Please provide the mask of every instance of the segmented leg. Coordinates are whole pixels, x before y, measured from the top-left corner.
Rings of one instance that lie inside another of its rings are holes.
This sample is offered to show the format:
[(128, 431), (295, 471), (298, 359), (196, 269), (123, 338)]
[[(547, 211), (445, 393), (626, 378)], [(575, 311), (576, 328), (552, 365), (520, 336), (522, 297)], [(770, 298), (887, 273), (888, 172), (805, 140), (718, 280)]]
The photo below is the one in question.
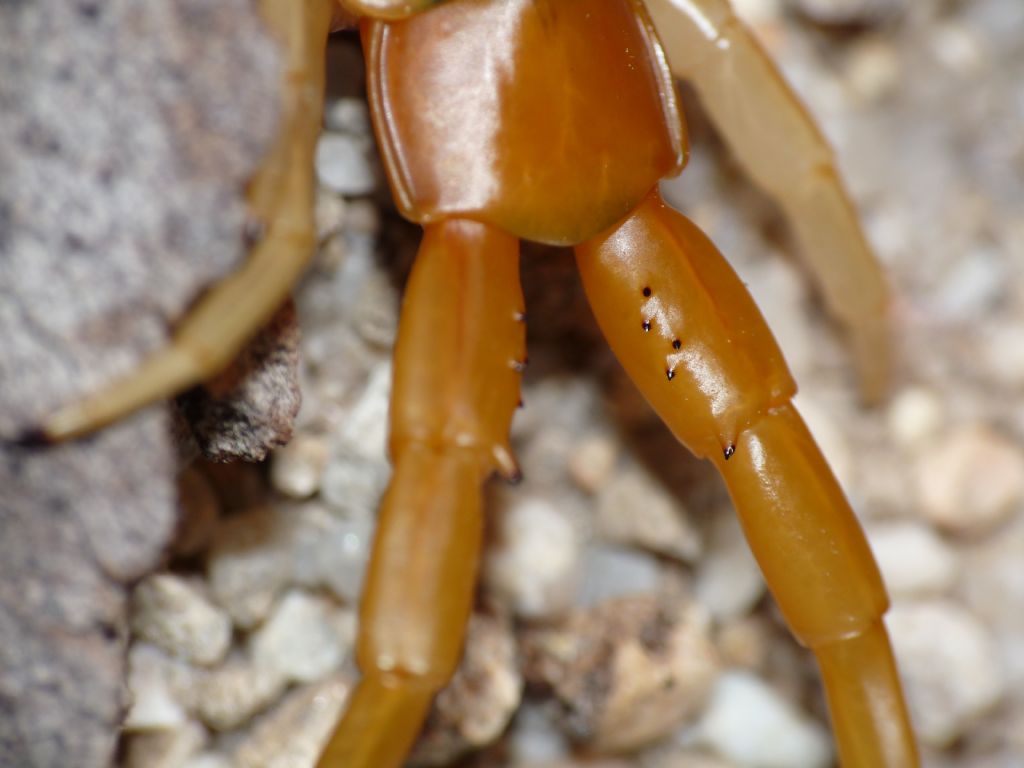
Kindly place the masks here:
[(577, 247), (577, 260), (586, 291), (602, 331), (628, 373), (676, 436), (698, 456), (711, 458), (725, 479), (749, 542), (781, 610), (797, 638), (815, 653), (823, 674), (841, 760), (845, 768), (909, 768), (919, 761), (888, 639), (881, 618), (889, 602), (864, 534), (814, 441), (790, 401), (795, 389), (773, 338), (737, 277), (704, 234), (684, 217), (666, 206), (654, 191), (617, 230)]
[(320, 760), (320, 768), (388, 768), (401, 765), (421, 727), (433, 697), (449, 680), (460, 658), (465, 627), (472, 603), (482, 536), (481, 482), (496, 469), (511, 478), (518, 474), (507, 442), (512, 415), (519, 401), (519, 380), (525, 349), (523, 302), (518, 273), (518, 242), (514, 237), (478, 222), (452, 220), (428, 226), (406, 290), (396, 345), (389, 445), (395, 470), (383, 501), (361, 609), (357, 659), (363, 675), (347, 711)]
[(859, 368), (862, 395), (873, 402), (884, 395), (888, 382), (890, 358), (887, 318), (887, 290), (881, 268), (862, 231), (857, 216), (836, 169), (831, 149), (812, 119), (753, 36), (733, 12), (727, 0), (645, 0), (656, 25), (674, 74), (694, 84), (702, 103), (730, 147), (755, 182), (774, 197), (784, 209), (806, 260), (821, 288), (831, 311), (848, 330)]
[(251, 184), (248, 196), (252, 213), (267, 225), (264, 236), (241, 268), (209, 291), (180, 323), (170, 344), (143, 362), (139, 368), (90, 397), (62, 408), (43, 423), (40, 437), (52, 441), (74, 438), (103, 426), (147, 404), (175, 394), (218, 373), (234, 359), (245, 344), (262, 327), (285, 300), (314, 252), (315, 232), (312, 216), (314, 191), (313, 154), (320, 129), (324, 76), (324, 47), (332, 12), (332, 0), (262, 0), (261, 10), (270, 27), (284, 45), (286, 88), (279, 136)]

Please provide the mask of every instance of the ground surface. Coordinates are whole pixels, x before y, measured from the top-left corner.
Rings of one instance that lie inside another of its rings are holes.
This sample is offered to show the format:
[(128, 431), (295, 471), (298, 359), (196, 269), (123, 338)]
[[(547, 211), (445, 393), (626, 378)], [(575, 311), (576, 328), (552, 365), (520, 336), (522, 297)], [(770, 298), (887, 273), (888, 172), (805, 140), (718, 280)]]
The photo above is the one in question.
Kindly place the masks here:
[[(1007, 768), (1024, 765), (1024, 131), (1024, 7), (1016, 0), (912, 3), (893, 0), (747, 0), (739, 6), (825, 128), (893, 287), (894, 386), (889, 403), (868, 412), (859, 406), (847, 350), (803, 277), (784, 223), (771, 203), (749, 186), (692, 103), (692, 165), (665, 193), (706, 229), (747, 281), (780, 340), (801, 389), (798, 401), (869, 533), (894, 599), (890, 625), (929, 767)], [(469, 669), (438, 715), (420, 755), (445, 760), (467, 742), (484, 746), (519, 712), (503, 739), (468, 761), (481, 766), (805, 766), (831, 764), (823, 705), (812, 666), (785, 633), (742, 544), (723, 490), (709, 470), (676, 446), (624, 380), (594, 328), (567, 254), (532, 249), (524, 257), (531, 362), (513, 435), (527, 479), (519, 487), (490, 490), (491, 539)], [(166, 573), (143, 583), (136, 595), (136, 637), (130, 652), (137, 705), (128, 718), (127, 766), (306, 766), (352, 678), (349, 660), (359, 575), (387, 468), (383, 448), (389, 363), (399, 292), (417, 236), (386, 205), (357, 88), (348, 81), (335, 88), (322, 155), (321, 228), (325, 245), (297, 300), (305, 341), (304, 403), (294, 441), (264, 468), (210, 467), (191, 469), (183, 480), (194, 539)], [(654, 748), (631, 748), (665, 712), (675, 724)], [(332, 56), (348, 72), (359, 67), (351, 46), (341, 45)], [(594, 758), (573, 757), (569, 737), (590, 744)]]

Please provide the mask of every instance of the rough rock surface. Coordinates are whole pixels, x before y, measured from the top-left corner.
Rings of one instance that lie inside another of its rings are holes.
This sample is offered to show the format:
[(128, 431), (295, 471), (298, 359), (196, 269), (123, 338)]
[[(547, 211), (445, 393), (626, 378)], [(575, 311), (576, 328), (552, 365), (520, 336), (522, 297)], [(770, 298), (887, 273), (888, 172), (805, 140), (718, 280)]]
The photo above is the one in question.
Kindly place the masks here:
[[(273, 131), (277, 59), (248, 2), (238, 0), (212, 5), (195, 0), (162, 0), (150, 3), (43, 0), (0, 3), (0, 335), (0, 436), (13, 437), (45, 413), (125, 371), (165, 340), (168, 326), (205, 285), (239, 260), (245, 211), (239, 190)], [(0, 448), (0, 749), (0, 766), (105, 768), (110, 763), (123, 710), (125, 584), (154, 566), (175, 527), (175, 454), (162, 408), (154, 408), (90, 439), (47, 450)]]

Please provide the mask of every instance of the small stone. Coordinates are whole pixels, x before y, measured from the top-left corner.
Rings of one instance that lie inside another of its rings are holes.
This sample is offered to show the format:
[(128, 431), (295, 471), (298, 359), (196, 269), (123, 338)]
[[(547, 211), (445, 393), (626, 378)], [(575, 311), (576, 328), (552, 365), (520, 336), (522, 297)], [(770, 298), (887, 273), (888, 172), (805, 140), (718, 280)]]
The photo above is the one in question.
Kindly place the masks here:
[(751, 670), (761, 668), (768, 656), (768, 647), (771, 640), (771, 634), (760, 617), (749, 616), (732, 620), (722, 626), (717, 633), (716, 647), (722, 658), (723, 665)]
[(876, 103), (893, 94), (899, 86), (903, 75), (901, 62), (893, 43), (879, 36), (869, 38), (857, 44), (852, 50), (847, 66), (847, 80), (854, 91), (863, 102)]
[(662, 575), (662, 569), (656, 558), (647, 552), (594, 543), (586, 548), (583, 555), (583, 572), (581, 587), (576, 600), (576, 606), (587, 607), (615, 598), (657, 591)]
[(354, 98), (342, 98), (329, 103), (325, 104), (323, 120), (326, 129), (335, 132), (369, 137), (373, 133), (370, 118), (365, 101)]
[(823, 726), (799, 712), (758, 677), (743, 671), (731, 671), (721, 675), (714, 687), (710, 702), (699, 726), (702, 740), (728, 760), (744, 768), (823, 768), (833, 764), (829, 737)]
[(569, 457), (568, 469), (570, 476), (579, 488), (588, 494), (596, 494), (603, 488), (611, 476), (618, 456), (618, 445), (609, 435), (602, 433), (583, 438), (577, 445)]
[(941, 399), (933, 390), (922, 387), (911, 387), (901, 391), (893, 397), (887, 412), (887, 420), (889, 432), (893, 439), (905, 447), (927, 449), (926, 443), (936, 436), (943, 425), (945, 417), (945, 410)]
[(284, 595), (267, 621), (253, 635), (250, 642), (252, 660), (258, 666), (272, 669), (291, 682), (304, 683), (320, 679), (340, 666), (346, 650), (334, 629), (331, 605), (325, 601), (298, 590), (292, 590)]
[(1020, 501), (1024, 492), (1024, 453), (1019, 446), (984, 425), (973, 424), (960, 428), (944, 437), (930, 451), (921, 454), (914, 468), (917, 498), (924, 513), (933, 523), (957, 533), (974, 534), (987, 530), (1004, 520)]
[(598, 495), (596, 515), (599, 534), (609, 541), (640, 546), (655, 552), (687, 562), (695, 560), (702, 549), (699, 535), (691, 523), (682, 504), (662, 487), (649, 473), (635, 465), (614, 474)]
[(569, 755), (570, 745), (566, 737), (550, 717), (547, 708), (527, 697), (513, 721), (507, 740), (512, 765), (523, 768), (553, 764)]
[(987, 371), (997, 383), (1007, 387), (1018, 388), (1024, 380), (1024, 346), (1020, 342), (1019, 325), (1000, 322), (985, 330), (983, 345), (981, 349)]
[(557, 626), (530, 632), (524, 640), (528, 680), (551, 687), (561, 706), (560, 722), (570, 738), (594, 752), (628, 751), (662, 737), (696, 714), (719, 671), (707, 614), (698, 605), (644, 595), (610, 601), (587, 611), (576, 611)]
[(214, 538), (214, 543), (208, 558), (207, 575), (211, 592), (218, 603), (227, 610), (236, 626), (249, 630), (264, 620), (288, 582), (293, 566), (289, 521), (284, 519), (269, 507), (261, 507), (224, 519), (220, 524)]
[(938, 747), (947, 747), (999, 702), (1005, 690), (1005, 672), (999, 663), (995, 645), (986, 628), (969, 611), (946, 599), (918, 603), (896, 603), (887, 615), (887, 624), (903, 681), (916, 732), (925, 743)]
[(347, 210), (347, 202), (345, 198), (331, 191), (320, 187), (317, 191), (317, 195), (315, 203), (315, 217), (318, 240), (322, 241), (339, 232), (345, 226)]
[(697, 564), (695, 591), (696, 598), (717, 620), (726, 620), (746, 615), (761, 598), (766, 588), (762, 574), (750, 551), (736, 517), (731, 511), (714, 516), (707, 553)]
[(224, 731), (233, 729), (246, 722), (277, 699), (287, 686), (287, 679), (272, 667), (262, 667), (240, 656), (233, 656), (223, 665), (200, 676), (191, 692), (193, 710), (206, 725), (215, 730)]
[[(352, 309), (352, 315), (356, 332), (369, 346), (383, 352), (390, 353), (396, 339), (398, 328), (400, 299), (397, 291), (390, 277), (382, 271), (374, 271), (368, 275)], [(390, 396), (390, 380), (391, 372), (389, 368), (386, 374), (388, 379), (384, 391), (386, 397)]]
[(291, 582), (311, 589), (325, 587), (349, 605), (354, 605), (361, 594), (363, 579), (370, 553), (376, 521), (370, 516), (343, 518), (318, 505), (308, 504), (286, 512), (293, 525), (291, 537)]
[(175, 728), (133, 734), (126, 741), (126, 754), (121, 768), (179, 768), (204, 747), (208, 738), (205, 730), (196, 722), (187, 722)]
[(375, 365), (361, 394), (345, 417), (332, 448), (331, 464), (335, 463), (335, 456), (346, 457), (356, 456), (373, 461), (387, 463), (387, 445), (392, 373), (391, 361), (382, 361)]
[(952, 588), (956, 582), (959, 570), (957, 553), (929, 528), (921, 523), (900, 521), (872, 524), (867, 531), (868, 539), (890, 595), (917, 597), (940, 594)]
[(183, 662), (168, 656), (159, 648), (136, 639), (129, 650), (127, 683), (130, 699), (130, 706), (123, 725), (125, 731), (174, 729), (181, 726), (187, 721), (186, 704), (187, 695), (182, 693), (190, 688), (196, 672)]
[(965, 24), (951, 21), (936, 25), (932, 34), (931, 47), (936, 59), (954, 73), (965, 76), (977, 74), (984, 66), (986, 55), (986, 41)]
[(299, 434), (288, 444), (274, 451), (271, 466), (270, 477), (273, 487), (282, 494), (295, 499), (309, 498), (319, 490), (328, 455), (328, 446), (326, 440), (319, 436)]
[(956, 594), (961, 600), (992, 634), (999, 651), (999, 661), (1011, 690), (1024, 692), (1024, 611), (1018, 609), (1024, 605), (1024, 568), (1021, 563), (1024, 550), (1024, 516), (1018, 515), (996, 535), (981, 539), (959, 548), (963, 564)]
[(947, 268), (940, 285), (933, 291), (935, 306), (933, 311), (947, 322), (968, 324), (983, 316), (991, 314), (993, 308), (1004, 298), (1009, 286), (1013, 283), (1009, 262), (997, 248), (986, 246), (975, 246)]
[(425, 766), (439, 766), (448, 765), (471, 750), (479, 749), (495, 741), (505, 729), (519, 705), (523, 688), (523, 680), (518, 668), (517, 648), (509, 623), (495, 616), (475, 614), (470, 618), (466, 636), (464, 656), (451, 682), (437, 697), (424, 729), (409, 760), (410, 765)]
[(517, 497), (506, 510), (494, 517), (493, 524), (495, 545), (488, 551), (484, 564), (485, 581), (492, 594), (502, 601), (517, 615), (528, 618), (550, 617), (564, 612), (571, 604), (578, 585), (581, 567), (581, 547), (578, 535), (569, 519), (545, 499)]
[(329, 737), (333, 732), (352, 687), (352, 681), (346, 674), (336, 674), (325, 680), (304, 686), (290, 693), (258, 720), (234, 751), (231, 765), (249, 768), (310, 768), (314, 766)]
[(386, 462), (379, 459), (369, 459), (349, 451), (340, 445), (332, 454), (323, 473), (321, 485), (321, 497), (328, 506), (350, 519), (372, 518), (377, 510), (393, 470)]
[(367, 195), (377, 188), (377, 177), (375, 168), (371, 159), (372, 143), (368, 138), (349, 134), (324, 132), (317, 143), (316, 156), (316, 171), (320, 184), (342, 195), (351, 196)]
[(162, 648), (175, 657), (200, 665), (212, 665), (222, 660), (229, 647), (231, 636), (231, 623), (227, 614), (212, 604), (195, 585), (173, 574), (158, 574), (145, 578), (133, 592), (131, 626), (136, 635), (149, 641)]

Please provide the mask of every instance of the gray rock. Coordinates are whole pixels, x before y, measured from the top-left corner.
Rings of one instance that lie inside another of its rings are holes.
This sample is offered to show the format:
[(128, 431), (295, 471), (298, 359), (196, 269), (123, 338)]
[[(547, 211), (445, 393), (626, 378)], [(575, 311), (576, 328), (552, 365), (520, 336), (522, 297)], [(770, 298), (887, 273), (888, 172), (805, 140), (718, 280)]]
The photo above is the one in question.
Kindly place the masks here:
[[(0, 4), (0, 252), (0, 435), (9, 437), (131, 367), (166, 340), (168, 327), (202, 288), (241, 259), (244, 210), (241, 189), (273, 131), (278, 63), (250, 4), (234, 0), (214, 6), (192, 0), (165, 0), (141, 5), (127, 1), (67, 3), (54, 1)], [(15, 703), (0, 724), (0, 765), (100, 768), (110, 764), (120, 721), (126, 581), (137, 578), (157, 562), (173, 529), (175, 456), (163, 414), (157, 407), (86, 442), (33, 452), (0, 448), (1, 583), (0, 612), (0, 699)]]

